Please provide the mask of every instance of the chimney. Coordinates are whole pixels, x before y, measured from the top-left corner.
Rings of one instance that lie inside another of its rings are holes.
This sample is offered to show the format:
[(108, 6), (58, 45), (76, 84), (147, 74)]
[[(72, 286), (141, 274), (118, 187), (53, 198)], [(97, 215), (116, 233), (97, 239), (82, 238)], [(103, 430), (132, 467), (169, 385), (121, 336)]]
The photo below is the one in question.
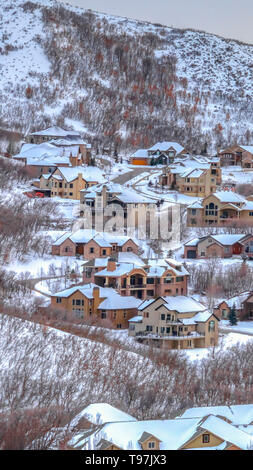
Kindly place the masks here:
[(116, 270), (116, 262), (112, 259), (111, 258), (108, 260), (107, 269), (107, 270), (111, 272)]
[(93, 289), (92, 293), (94, 301), (94, 313), (98, 312), (97, 311), (97, 309), (100, 303), (100, 290), (98, 286), (95, 286)]

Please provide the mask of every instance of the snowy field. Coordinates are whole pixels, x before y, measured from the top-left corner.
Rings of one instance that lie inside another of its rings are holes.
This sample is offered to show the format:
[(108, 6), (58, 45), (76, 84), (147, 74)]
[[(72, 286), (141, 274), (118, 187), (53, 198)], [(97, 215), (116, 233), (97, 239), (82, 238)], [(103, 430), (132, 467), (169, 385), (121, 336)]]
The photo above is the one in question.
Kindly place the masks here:
[(250, 169), (244, 170), (239, 166), (229, 166), (231, 167), (222, 168), (222, 182), (225, 183), (229, 183), (244, 184), (253, 183), (253, 169)]

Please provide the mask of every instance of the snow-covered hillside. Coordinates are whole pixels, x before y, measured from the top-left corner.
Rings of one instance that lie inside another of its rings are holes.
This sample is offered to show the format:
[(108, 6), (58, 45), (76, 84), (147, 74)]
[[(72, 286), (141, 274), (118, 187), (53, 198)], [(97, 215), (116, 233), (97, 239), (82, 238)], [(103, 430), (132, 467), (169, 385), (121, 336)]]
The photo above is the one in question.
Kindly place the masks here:
[(113, 148), (128, 149), (152, 145), (156, 140), (178, 140), (191, 151), (200, 152), (207, 141), (209, 151), (213, 152), (218, 147), (239, 139), (246, 144), (253, 142), (253, 46), (221, 38), (210, 34), (188, 30), (181, 30), (102, 14), (65, 5), (53, 0), (6, 0), (0, 4), (0, 76), (1, 128), (25, 132), (55, 123), (66, 125), (71, 122), (84, 130), (83, 135), (98, 147), (109, 146)]

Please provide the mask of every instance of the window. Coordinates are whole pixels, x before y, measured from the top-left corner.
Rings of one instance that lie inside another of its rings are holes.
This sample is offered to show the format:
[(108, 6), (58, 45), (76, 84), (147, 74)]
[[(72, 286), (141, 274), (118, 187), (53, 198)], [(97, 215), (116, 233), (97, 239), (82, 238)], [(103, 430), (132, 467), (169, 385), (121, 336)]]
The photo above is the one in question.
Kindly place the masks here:
[(210, 441), (210, 434), (203, 434), (202, 437), (202, 442), (205, 443), (209, 443)]
[(150, 449), (154, 449), (155, 447), (155, 443), (156, 442), (152, 441), (148, 443), (148, 448)]
[(249, 212), (249, 216), (253, 216), (253, 212)]
[(106, 255), (106, 250), (104, 248), (102, 251), (102, 255)]
[(165, 314), (161, 314), (161, 320), (165, 320)]
[(117, 324), (117, 329), (121, 329), (122, 327), (122, 325), (121, 324)]
[(101, 314), (101, 318), (104, 319), (106, 319), (106, 311), (104, 310), (102, 310)]
[(166, 329), (166, 333), (169, 334), (170, 334), (170, 327), (167, 327)]
[(115, 309), (113, 312), (113, 318), (116, 319), (117, 313), (117, 312)]
[(211, 332), (215, 331), (215, 323), (213, 320), (209, 322), (208, 327), (208, 331)]
[(56, 299), (56, 303), (61, 303), (62, 299), (58, 297)]
[(201, 252), (201, 256), (205, 256), (205, 252)]
[(191, 211), (192, 215), (196, 215), (196, 209), (192, 209)]
[(90, 253), (94, 253), (94, 248), (92, 246), (90, 249)]
[(73, 184), (72, 183), (69, 185), (71, 189), (72, 187), (73, 189)]
[(73, 196), (73, 193), (71, 192), (68, 194), (71, 196)]
[(151, 325), (147, 325), (146, 327), (146, 331), (148, 331), (152, 332), (153, 328)]
[(161, 334), (164, 334), (165, 331), (165, 327), (162, 327), (160, 328)]

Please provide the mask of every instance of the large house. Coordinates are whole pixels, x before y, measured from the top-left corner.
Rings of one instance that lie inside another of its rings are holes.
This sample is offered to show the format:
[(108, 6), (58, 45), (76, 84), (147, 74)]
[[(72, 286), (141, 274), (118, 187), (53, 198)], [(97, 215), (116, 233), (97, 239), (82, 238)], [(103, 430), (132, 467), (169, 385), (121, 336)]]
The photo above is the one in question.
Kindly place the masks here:
[(218, 342), (218, 324), (219, 320), (217, 316), (205, 309), (207, 308), (192, 298), (178, 295), (180, 296), (160, 297), (144, 301), (138, 308), (138, 315), (129, 320), (129, 335), (135, 337), (141, 342), (148, 343), (156, 347), (170, 349), (189, 349), (216, 346)]
[[(91, 145), (84, 142), (80, 135), (72, 131), (65, 131), (58, 128), (49, 128), (51, 129), (28, 135), (27, 140), (28, 143), (24, 143), (19, 153), (12, 157), (15, 159), (23, 163), (34, 177), (38, 177), (44, 174), (52, 173), (57, 167), (68, 166), (80, 166), (83, 164), (90, 164), (91, 156)], [(45, 132), (51, 130), (53, 132), (47, 133)]]
[(80, 285), (69, 288), (51, 295), (51, 311), (59, 312), (63, 315), (65, 320), (78, 323), (96, 320), (108, 327), (120, 329), (123, 328), (128, 328), (128, 320), (137, 313), (137, 309), (140, 304), (139, 300), (130, 296), (126, 297), (121, 295), (113, 289), (100, 287), (91, 283), (90, 284)]
[(236, 144), (232, 146), (225, 149), (221, 149), (218, 153), (221, 163), (222, 166), (229, 165), (233, 166), (235, 165), (239, 165), (243, 167), (244, 168), (253, 168), (253, 146), (251, 145), (252, 146), (238, 145)]
[(57, 167), (53, 173), (41, 175), (39, 182), (39, 187), (41, 191), (48, 193), (52, 197), (57, 197), (80, 200), (80, 191), (85, 188), (88, 188), (99, 183), (106, 182), (100, 169), (90, 166), (76, 166), (74, 167)]
[(88, 406), (71, 421), (71, 429), (75, 432), (67, 445), (68, 449), (89, 451), (100, 450), (106, 451), (115, 450), (161, 451), (168, 450), (248, 450), (252, 448), (253, 440), (251, 428), (253, 405), (240, 405), (228, 407), (224, 406), (195, 408), (186, 411), (183, 416), (175, 419), (142, 420), (140, 421), (130, 415), (104, 403), (95, 403)]
[(80, 138), (80, 136), (79, 132), (71, 130), (66, 130), (61, 128), (57, 126), (53, 126), (46, 129), (27, 134), (26, 138), (26, 142), (34, 144), (39, 144), (43, 142), (47, 142), (54, 139), (71, 138)]
[(247, 258), (253, 258), (253, 235), (249, 234), (217, 234), (219, 235), (210, 234), (202, 237), (193, 239), (184, 244), (184, 258), (193, 259), (204, 259), (212, 257), (228, 258), (234, 256), (241, 256)]
[(208, 226), (212, 225), (220, 227), (224, 225), (245, 227), (253, 225), (253, 203), (251, 195), (248, 199), (232, 191), (218, 191), (206, 197), (201, 201), (195, 202), (187, 208), (187, 225), (193, 227), (199, 226), (200, 227)]
[(165, 165), (173, 162), (176, 157), (187, 154), (187, 150), (183, 146), (176, 142), (169, 142), (165, 141), (163, 142), (159, 142), (150, 148), (146, 149), (140, 149), (133, 153), (130, 158), (130, 163), (134, 165), (147, 165), (160, 164)]
[(130, 295), (142, 299), (151, 298), (155, 296), (160, 296), (187, 295), (187, 286), (189, 273), (182, 264), (173, 259), (157, 260), (143, 260), (131, 253), (119, 253), (119, 261), (110, 258), (101, 263), (93, 260), (84, 264), (83, 275), (83, 282), (92, 282), (102, 287), (110, 287), (116, 289), (121, 295), (128, 296)]
[[(113, 183), (107, 183), (105, 184), (99, 184), (90, 188), (81, 191), (81, 198), (80, 203), (81, 215), (91, 220), (92, 228), (95, 229), (102, 219), (103, 226), (98, 230), (103, 230), (104, 226), (115, 218), (115, 226), (112, 226), (112, 231), (117, 231), (116, 225), (118, 220), (119, 227), (125, 233), (129, 233), (129, 229), (133, 230), (141, 228), (146, 234), (150, 227), (151, 214), (155, 214), (160, 203), (150, 198), (139, 194), (132, 189)], [(146, 220), (142, 221), (142, 215), (146, 215)], [(142, 227), (143, 222), (145, 226)]]
[(165, 169), (159, 179), (160, 185), (167, 186), (171, 189), (179, 191), (179, 192), (190, 196), (201, 197), (207, 196), (211, 193), (216, 191), (217, 187), (221, 182), (221, 173), (219, 159), (209, 159), (202, 157), (193, 157), (181, 161), (177, 161), (174, 165), (171, 165)]
[(81, 229), (73, 233), (71, 232), (66, 232), (59, 237), (52, 245), (52, 255), (69, 256), (74, 256), (79, 255), (88, 260), (99, 258), (110, 257), (121, 252), (131, 252), (137, 254), (139, 249), (139, 246), (136, 240), (126, 236), (119, 236), (106, 233), (99, 233), (93, 230)]

